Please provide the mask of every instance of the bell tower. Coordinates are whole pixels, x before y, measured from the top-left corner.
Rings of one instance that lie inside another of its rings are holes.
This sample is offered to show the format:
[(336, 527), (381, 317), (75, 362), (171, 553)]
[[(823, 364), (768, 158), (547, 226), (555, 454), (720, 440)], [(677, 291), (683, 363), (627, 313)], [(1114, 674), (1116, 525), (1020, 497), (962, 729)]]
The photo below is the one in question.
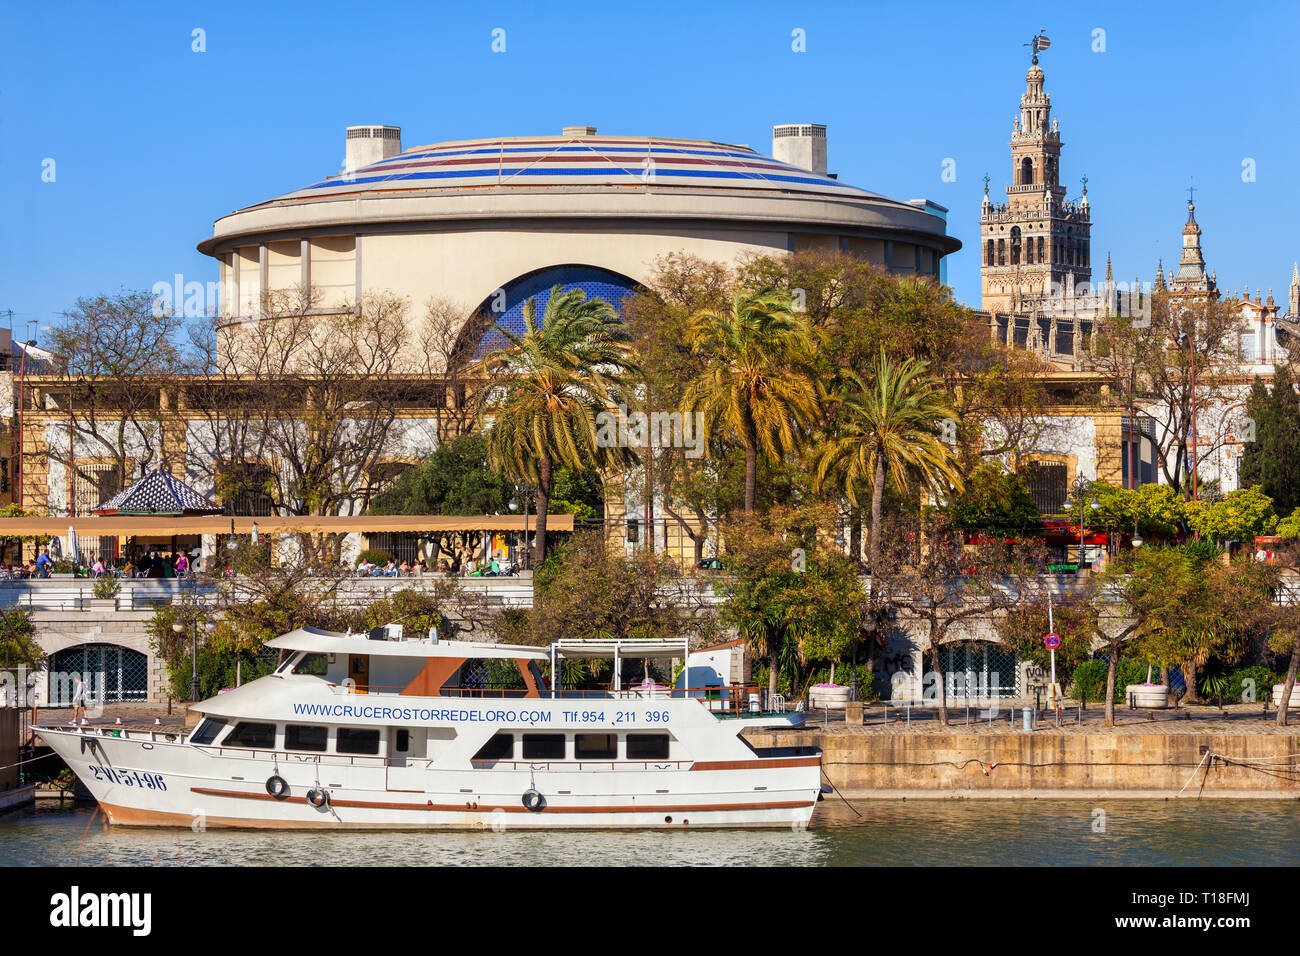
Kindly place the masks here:
[(1051, 102), (1044, 86), (1044, 74), (1038, 63), (1038, 53), (1050, 44), (1046, 37), (1038, 34), (1032, 42), (1033, 57), (1010, 140), (1012, 167), (1005, 203), (994, 204), (989, 197), (987, 176), (981, 212), (981, 280), (983, 310), (991, 312), (1031, 312), (1047, 308), (1050, 300), (1072, 301), (1079, 286), (1090, 283), (1090, 213), (1085, 176), (1080, 200), (1069, 201), (1061, 181), (1060, 155), (1062, 146), (1057, 120), (1051, 117)]

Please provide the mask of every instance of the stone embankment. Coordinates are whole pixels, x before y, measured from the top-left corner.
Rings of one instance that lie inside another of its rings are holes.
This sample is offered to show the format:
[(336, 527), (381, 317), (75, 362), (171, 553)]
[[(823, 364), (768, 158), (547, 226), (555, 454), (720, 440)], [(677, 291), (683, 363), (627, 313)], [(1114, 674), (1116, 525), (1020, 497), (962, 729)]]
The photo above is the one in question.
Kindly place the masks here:
[(1279, 728), (1260, 719), (1260, 708), (1252, 708), (1254, 719), (1210, 717), (1207, 710), (1188, 719), (1145, 720), (1132, 715), (1116, 729), (1096, 724), (1045, 726), (1027, 733), (1005, 719), (993, 727), (967, 729), (960, 720), (947, 728), (932, 720), (850, 727), (842, 722), (823, 727), (813, 723), (801, 730), (749, 731), (745, 738), (755, 747), (814, 746), (822, 748), (824, 777), (847, 798), (1058, 798), (1096, 795), (1163, 798), (1248, 797), (1300, 800), (1300, 727)]

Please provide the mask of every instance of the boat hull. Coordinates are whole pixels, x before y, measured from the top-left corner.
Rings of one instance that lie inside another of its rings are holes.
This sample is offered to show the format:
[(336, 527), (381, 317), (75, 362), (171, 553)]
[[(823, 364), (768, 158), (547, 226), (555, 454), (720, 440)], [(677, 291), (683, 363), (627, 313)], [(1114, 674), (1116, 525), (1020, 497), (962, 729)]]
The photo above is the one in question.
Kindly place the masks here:
[[(83, 729), (44, 728), (37, 731), (88, 787), (113, 825), (173, 828), (491, 830), (541, 829), (804, 828), (810, 823), (820, 791), (820, 755), (816, 753), (726, 761), (502, 762), (484, 767), (436, 769), (420, 761), (391, 761), (380, 758), (322, 758), (283, 753), (245, 755), (193, 746), (164, 734), (133, 732), (116, 735)], [(283, 793), (272, 795), (265, 784), (275, 774), (288, 785)], [(327, 790), (328, 801), (314, 807), (308, 795)], [(530, 810), (524, 803), (529, 790), (541, 795)]]

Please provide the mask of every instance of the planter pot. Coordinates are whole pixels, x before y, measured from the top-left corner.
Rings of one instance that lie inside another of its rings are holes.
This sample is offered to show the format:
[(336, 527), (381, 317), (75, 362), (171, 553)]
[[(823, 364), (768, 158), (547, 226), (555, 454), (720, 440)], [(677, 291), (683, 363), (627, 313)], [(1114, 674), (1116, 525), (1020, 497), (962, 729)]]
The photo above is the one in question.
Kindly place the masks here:
[(1131, 707), (1151, 709), (1162, 709), (1168, 707), (1168, 696), (1169, 688), (1159, 684), (1135, 684), (1125, 686), (1125, 699)]
[(810, 692), (810, 704), (813, 708), (820, 709), (825, 708), (839, 710), (843, 710), (848, 702), (851, 688), (846, 686), (814, 686)]
[[(1291, 698), (1289, 702), (1288, 710), (1300, 710), (1300, 680), (1298, 680), (1292, 691)], [(1283, 691), (1286, 684), (1275, 684), (1273, 687), (1273, 706), (1276, 708), (1280, 707)]]

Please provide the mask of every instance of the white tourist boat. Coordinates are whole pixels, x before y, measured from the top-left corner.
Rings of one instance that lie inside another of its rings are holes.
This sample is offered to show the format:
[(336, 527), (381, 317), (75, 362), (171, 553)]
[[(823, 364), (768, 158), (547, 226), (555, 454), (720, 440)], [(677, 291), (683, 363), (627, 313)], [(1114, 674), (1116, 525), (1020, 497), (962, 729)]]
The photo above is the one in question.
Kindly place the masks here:
[[(719, 674), (702, 688), (684, 686), (701, 668), (686, 667), (676, 686), (619, 685), (619, 660), (690, 657), (681, 643), (566, 641), (544, 648), (405, 637), (400, 626), (390, 625), (364, 636), (302, 628), (268, 642), (283, 658), (274, 673), (191, 706), (203, 716), (189, 735), (111, 727), (41, 727), (36, 730), (84, 782), (114, 825), (285, 828), (568, 828), (799, 827), (808, 825), (821, 791), (820, 751), (814, 748), (755, 749), (739, 733), (749, 726), (797, 726), (802, 714), (761, 710), (758, 689), (726, 684)], [(547, 685), (541, 665), (576, 658), (613, 658), (615, 681), (607, 691), (556, 691)]]

